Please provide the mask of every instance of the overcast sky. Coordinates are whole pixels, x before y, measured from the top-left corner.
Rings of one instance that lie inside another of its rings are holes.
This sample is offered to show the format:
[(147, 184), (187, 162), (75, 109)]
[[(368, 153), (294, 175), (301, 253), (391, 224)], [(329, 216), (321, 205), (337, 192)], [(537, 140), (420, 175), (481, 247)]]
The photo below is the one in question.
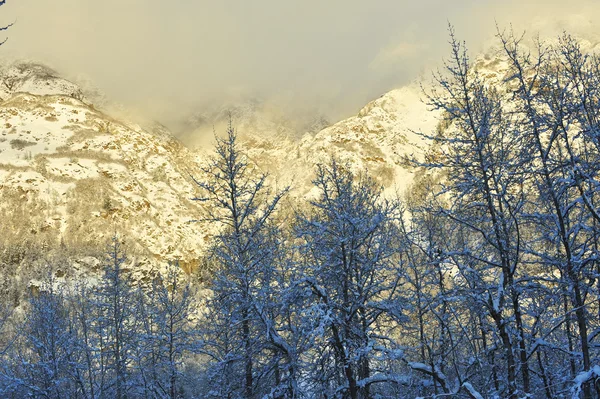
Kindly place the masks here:
[(504, 26), (511, 22), (516, 28), (544, 34), (562, 29), (589, 31), (600, 30), (598, 1), (421, 0), (138, 0), (9, 0), (0, 10), (0, 21), (16, 23), (0, 53), (45, 61), (68, 76), (86, 75), (111, 98), (146, 111), (163, 119), (185, 113), (191, 104), (219, 103), (232, 96), (256, 96), (279, 99), (289, 107), (322, 109), (336, 118), (354, 114), (367, 102), (389, 90), (428, 73), (447, 53), (447, 22), (454, 24), (458, 36), (467, 40), (472, 52), (478, 52), (495, 31), (495, 21)]

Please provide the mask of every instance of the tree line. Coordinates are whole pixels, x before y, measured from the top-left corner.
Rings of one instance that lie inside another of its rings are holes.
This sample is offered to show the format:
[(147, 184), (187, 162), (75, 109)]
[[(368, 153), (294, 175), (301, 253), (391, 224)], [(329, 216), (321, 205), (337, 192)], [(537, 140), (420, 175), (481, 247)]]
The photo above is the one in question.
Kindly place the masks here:
[(425, 93), (427, 103), (442, 114), (438, 131), (421, 133), (431, 144), (423, 157), (411, 159), (417, 173), (413, 190), (402, 200), (387, 197), (372, 177), (334, 159), (316, 168), (312, 192), (305, 200), (292, 200), (287, 188), (276, 192), (243, 153), (231, 124), (225, 138), (218, 138), (214, 155), (196, 181), (208, 212), (201, 220), (220, 226), (204, 262), (213, 270), (209, 295), (198, 296), (173, 264), (146, 289), (137, 288), (124, 267), (125, 257), (117, 237), (110, 243), (101, 281), (63, 289), (49, 280), (45, 289), (31, 295), (28, 305), (15, 310), (7, 306), (0, 315), (0, 396), (10, 398), (297, 398), (344, 399), (437, 397), (490, 398), (598, 398), (600, 393), (599, 335), (600, 331), (599, 193), (600, 149), (600, 59), (567, 34), (548, 44), (538, 41), (531, 51), (511, 32), (498, 32), (501, 55), (509, 70), (501, 82), (476, 68), (451, 29), (451, 54), (433, 89)]

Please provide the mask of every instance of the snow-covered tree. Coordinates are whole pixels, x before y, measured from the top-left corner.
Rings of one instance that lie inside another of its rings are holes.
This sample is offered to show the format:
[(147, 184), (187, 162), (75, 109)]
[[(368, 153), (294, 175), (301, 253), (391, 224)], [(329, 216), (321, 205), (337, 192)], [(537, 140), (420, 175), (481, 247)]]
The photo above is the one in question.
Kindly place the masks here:
[(180, 265), (176, 262), (169, 265), (164, 276), (159, 275), (153, 283), (151, 292), (146, 295), (140, 295), (140, 300), (146, 302), (139, 308), (144, 309), (140, 314), (143, 331), (136, 349), (141, 355), (138, 363), (145, 387), (147, 387), (145, 396), (161, 398), (166, 397), (173, 399), (181, 397), (183, 362), (187, 355), (192, 352), (195, 339), (195, 333), (190, 319), (193, 308), (195, 304), (193, 291), (189, 283), (182, 280)]
[[(238, 147), (236, 132), (230, 124), (225, 139), (217, 138), (216, 153), (207, 167), (203, 169), (204, 179), (195, 181), (203, 192), (203, 196), (195, 199), (207, 203), (209, 215), (203, 220), (218, 225), (220, 229), (209, 252), (209, 261), (214, 266), (215, 274), (210, 286), (213, 293), (207, 307), (205, 338), (202, 351), (212, 357), (213, 389), (206, 395), (221, 397), (242, 397), (248, 399), (279, 391), (282, 387), (278, 358), (283, 357), (287, 365), (294, 365), (295, 352), (280, 333), (275, 305), (270, 301), (277, 300), (277, 295), (271, 290), (278, 289), (273, 279), (279, 244), (273, 219), (274, 212), (286, 190), (270, 196), (266, 184), (266, 175), (258, 173)], [(287, 371), (288, 386), (294, 388), (294, 370), (292, 366)]]
[(506, 386), (501, 388), (504, 396), (513, 399), (518, 396), (517, 371), (521, 373), (521, 390), (527, 394), (531, 391), (531, 379), (528, 361), (527, 327), (524, 323), (522, 305), (523, 287), (518, 283), (522, 265), (522, 234), (524, 222), (521, 215), (525, 202), (526, 175), (522, 171), (522, 140), (503, 104), (506, 99), (500, 90), (488, 84), (471, 64), (464, 45), (456, 40), (452, 28), (450, 32), (451, 57), (446, 66), (446, 74), (436, 75), (437, 85), (427, 96), (429, 104), (442, 112), (449, 127), (444, 133), (424, 136), (436, 143), (435, 158), (427, 159), (421, 164), (428, 168), (440, 168), (445, 175), (444, 187), (438, 194), (448, 205), (437, 208), (438, 215), (448, 219), (460, 229), (464, 238), (460, 247), (448, 248), (459, 271), (468, 268), (468, 272), (460, 272), (470, 290), (478, 292), (471, 298), (485, 309), (492, 320), (504, 350)]
[[(532, 256), (546, 274), (558, 275), (557, 281), (564, 300), (562, 318), (567, 346), (562, 348), (575, 357), (570, 360), (571, 378), (575, 377), (575, 360), (582, 359), (581, 373), (589, 373), (592, 367), (592, 341), (594, 334), (590, 335), (591, 322), (589, 306), (597, 307), (598, 290), (590, 281), (597, 281), (598, 261), (598, 185), (599, 161), (598, 133), (599, 97), (597, 84), (600, 77), (600, 65), (597, 56), (583, 53), (576, 40), (564, 34), (556, 44), (549, 46), (538, 43), (536, 55), (524, 50), (519, 39), (511, 33), (500, 32), (499, 37), (511, 69), (508, 81), (514, 97), (513, 105), (519, 116), (516, 123), (528, 152), (524, 155), (526, 171), (531, 177), (532, 205), (528, 216), (536, 226), (530, 238)], [(591, 385), (586, 382), (583, 386), (583, 398), (592, 398)], [(574, 347), (572, 325), (574, 321), (579, 339), (579, 350)], [(589, 293), (595, 289), (596, 302), (592, 305)], [(549, 338), (556, 338), (554, 330), (543, 334)]]
[(106, 371), (106, 363), (104, 353), (106, 352), (105, 341), (103, 334), (104, 330), (101, 326), (102, 310), (98, 305), (96, 289), (82, 282), (73, 287), (67, 295), (68, 306), (70, 310), (70, 326), (76, 332), (72, 346), (77, 355), (78, 359), (76, 367), (76, 373), (78, 384), (82, 397), (92, 399), (100, 398), (103, 394)]
[(97, 295), (100, 317), (96, 327), (100, 329), (102, 350), (100, 355), (103, 373), (100, 377), (102, 381), (101, 386), (102, 396), (108, 395), (117, 399), (126, 398), (132, 387), (130, 376), (130, 364), (132, 360), (132, 351), (138, 338), (138, 319), (136, 315), (137, 305), (136, 300), (137, 296), (123, 266), (126, 259), (119, 237), (115, 235), (108, 246), (106, 254), (104, 276)]
[(400, 274), (398, 270), (396, 239), (397, 231), (395, 221), (398, 216), (396, 204), (381, 198), (381, 188), (365, 175), (356, 176), (345, 166), (333, 160), (330, 165), (319, 165), (314, 185), (318, 190), (318, 198), (310, 202), (310, 210), (298, 218), (296, 233), (302, 243), (300, 248), (302, 276), (297, 284), (310, 291), (311, 299), (304, 312), (304, 330), (312, 339), (313, 347), (308, 351), (309, 379), (312, 395), (327, 397), (369, 398), (377, 392), (377, 385), (395, 383), (398, 377), (389, 370), (389, 361), (400, 354), (392, 334), (393, 328), (404, 320), (402, 303), (399, 291)]

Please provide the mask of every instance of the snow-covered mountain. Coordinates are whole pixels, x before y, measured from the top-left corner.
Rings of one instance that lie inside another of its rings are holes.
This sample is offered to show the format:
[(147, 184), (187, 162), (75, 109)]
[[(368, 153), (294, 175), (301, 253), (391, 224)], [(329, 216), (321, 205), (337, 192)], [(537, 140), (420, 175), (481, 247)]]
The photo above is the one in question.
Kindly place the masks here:
[(310, 184), (316, 164), (329, 162), (333, 157), (349, 165), (357, 172), (366, 171), (385, 187), (391, 191), (400, 193), (407, 188), (412, 179), (404, 156), (421, 151), (424, 144), (417, 132), (428, 132), (433, 130), (438, 122), (436, 113), (428, 111), (427, 107), (421, 100), (421, 89), (416, 83), (389, 92), (374, 100), (361, 109), (357, 115), (341, 121), (314, 133), (308, 132), (299, 140), (294, 140), (284, 137), (277, 137), (276, 141), (269, 137), (254, 135), (247, 138), (247, 151), (251, 158), (285, 184), (291, 184), (300, 196), (312, 188)]
[(27, 243), (42, 243), (46, 246), (62, 246), (74, 253), (100, 249), (114, 233), (122, 234), (130, 251), (137, 258), (136, 265), (150, 267), (180, 258), (181, 266), (190, 270), (196, 266), (206, 239), (202, 226), (189, 222), (200, 217), (202, 211), (193, 200), (195, 186), (189, 175), (195, 169), (193, 155), (173, 136), (159, 129), (148, 131), (136, 125), (116, 120), (94, 108), (76, 85), (61, 78), (44, 66), (33, 64), (14, 65), (5, 75), (16, 79), (14, 86), (4, 88), (0, 95), (4, 100), (0, 105), (0, 213), (2, 217), (2, 242), (4, 250)]
[(422, 150), (423, 141), (415, 132), (429, 132), (435, 128), (438, 116), (421, 101), (422, 89), (416, 82), (402, 88), (393, 90), (370, 102), (354, 116), (331, 125), (323, 115), (316, 114), (299, 122), (285, 117), (283, 113), (270, 110), (266, 104), (256, 99), (252, 99), (206, 111), (193, 114), (185, 123), (191, 135), (202, 137), (204, 146), (195, 150), (201, 160), (213, 150), (208, 144), (214, 129), (217, 134), (223, 133), (230, 117), (249, 156), (262, 170), (269, 173), (279, 186), (292, 185), (294, 195), (302, 196), (311, 189), (311, 181), (316, 164), (329, 162), (332, 156), (350, 165), (355, 171), (368, 171), (385, 187), (395, 191), (403, 191), (411, 181), (411, 176), (406, 166), (405, 156)]
[[(33, 63), (21, 63), (4, 67), (0, 72), (0, 181), (0, 210), (3, 250), (21, 246), (26, 253), (28, 244), (65, 248), (73, 253), (97, 250), (116, 232), (124, 238), (142, 278), (149, 269), (176, 259), (189, 271), (196, 267), (212, 232), (209, 227), (192, 221), (201, 217), (203, 210), (199, 203), (192, 201), (196, 188), (191, 176), (199, 177), (199, 167), (213, 150), (208, 145), (198, 150), (189, 150), (164, 127), (147, 128), (114, 118), (97, 109), (82, 87), (62, 78), (48, 67)], [(279, 186), (291, 185), (293, 195), (299, 197), (309, 194), (316, 163), (328, 162), (333, 155), (358, 171), (367, 170), (391, 192), (402, 191), (410, 183), (411, 177), (403, 162), (405, 155), (419, 150), (420, 139), (413, 131), (432, 131), (438, 120), (420, 100), (421, 88), (414, 84), (387, 93), (369, 103), (355, 116), (326, 127), (327, 121), (319, 114), (301, 126), (267, 112), (263, 104), (256, 101), (228, 110), (222, 107), (196, 115), (188, 121), (192, 131), (221, 123), (231, 114), (247, 154), (262, 170), (271, 173), (273, 183)], [(82, 268), (94, 268), (95, 262), (88, 262)]]

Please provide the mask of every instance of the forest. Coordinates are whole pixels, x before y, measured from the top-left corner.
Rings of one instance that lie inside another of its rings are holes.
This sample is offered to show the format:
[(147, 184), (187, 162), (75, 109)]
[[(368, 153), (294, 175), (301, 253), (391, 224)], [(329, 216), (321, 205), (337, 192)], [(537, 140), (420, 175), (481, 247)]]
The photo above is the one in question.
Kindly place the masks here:
[(501, 82), (477, 71), (466, 49), (450, 30), (450, 54), (442, 70), (434, 75), (434, 88), (423, 93), (425, 103), (442, 115), (437, 132), (418, 132), (429, 143), (425, 154), (408, 159), (416, 179), (406, 197), (389, 198), (367, 171), (357, 171), (335, 159), (316, 167), (312, 197), (295, 199), (290, 188), (274, 191), (269, 180), (245, 155), (233, 126), (217, 142), (211, 162), (193, 177), (202, 195), (195, 198), (210, 211), (201, 219), (221, 227), (203, 261), (211, 275), (202, 296), (174, 262), (163, 276), (143, 285), (131, 279), (126, 265), (127, 253), (117, 234), (108, 244), (99, 281), (81, 281), (68, 286), (56, 285), (50, 274), (41, 289), (30, 291), (28, 303), (16, 307), (8, 300), (0, 306), (0, 398), (220, 398), (239, 399), (502, 398), (600, 398), (600, 88), (600, 59), (568, 34), (530, 46), (510, 31), (498, 31), (498, 49), (508, 71)]

